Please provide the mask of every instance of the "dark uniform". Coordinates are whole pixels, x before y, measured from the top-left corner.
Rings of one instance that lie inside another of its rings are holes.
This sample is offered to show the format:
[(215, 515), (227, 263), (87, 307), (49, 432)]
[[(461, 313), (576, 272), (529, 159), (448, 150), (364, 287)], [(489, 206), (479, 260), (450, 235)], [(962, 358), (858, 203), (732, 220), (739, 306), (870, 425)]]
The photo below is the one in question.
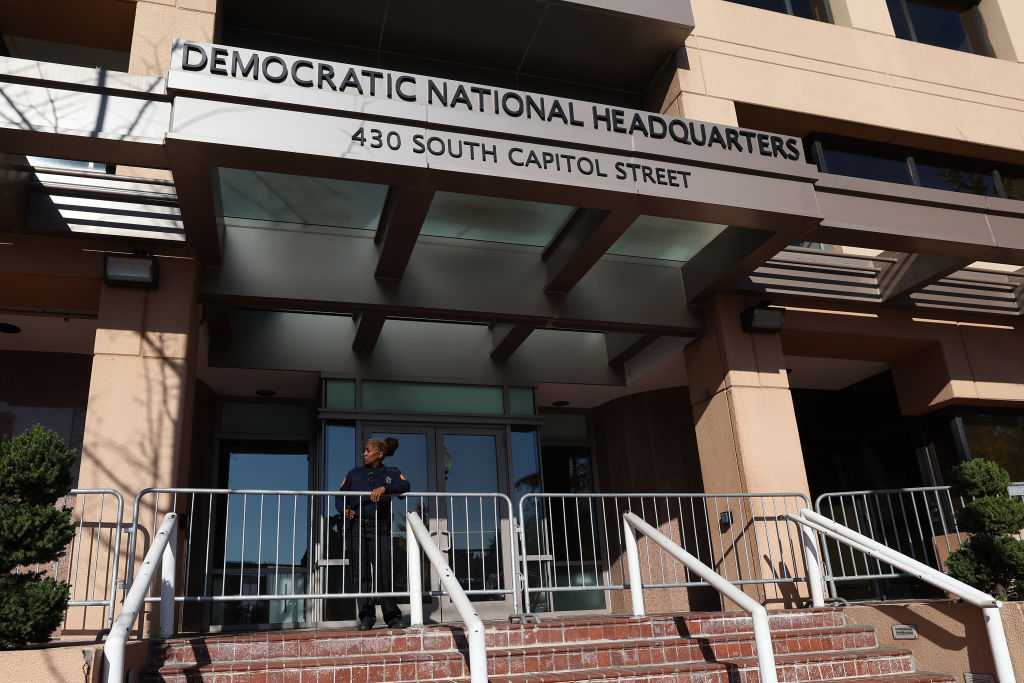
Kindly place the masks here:
[[(350, 496), (339, 498), (336, 504), (339, 511), (344, 514), (344, 508), (354, 511), (355, 517), (346, 522), (346, 538), (349, 562), (361, 592), (393, 592), (392, 577), (391, 496), (406, 493), (412, 488), (399, 469), (381, 464), (375, 468), (363, 466), (351, 470), (342, 482), (341, 491), (371, 491), (383, 485), (385, 493), (376, 504), (368, 496)], [(402, 617), (402, 613), (393, 597), (379, 598), (384, 620), (387, 624)], [(372, 624), (375, 620), (375, 598), (358, 598), (358, 620)]]

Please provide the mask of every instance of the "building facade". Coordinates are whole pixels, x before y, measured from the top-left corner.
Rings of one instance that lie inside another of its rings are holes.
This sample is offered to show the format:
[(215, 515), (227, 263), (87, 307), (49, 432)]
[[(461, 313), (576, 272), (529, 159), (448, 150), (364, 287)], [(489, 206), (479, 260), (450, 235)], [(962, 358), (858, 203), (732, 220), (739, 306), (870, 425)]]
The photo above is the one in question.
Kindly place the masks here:
[[(398, 436), (397, 463), (421, 492), (503, 494), (514, 504), (533, 493), (791, 494), (939, 486), (950, 465), (975, 456), (995, 459), (1024, 481), (1024, 340), (1021, 276), (1024, 258), (1024, 7), (1016, 0), (704, 0), (616, 3), (599, 0), (342, 4), (227, 0), (49, 1), (0, 9), (5, 55), (0, 61), (0, 433), (15, 434), (41, 421), (81, 450), (77, 488), (118, 490), (129, 501), (149, 488), (334, 491), (370, 436)], [(207, 623), (304, 621), (300, 608), (272, 602), (258, 615), (222, 608)], [(567, 562), (539, 570), (596, 581), (601, 570)], [(581, 591), (553, 609), (609, 608), (602, 598)], [(249, 557), (221, 545), (223, 590), (229, 564)], [(286, 562), (308, 566), (312, 540)], [(486, 558), (483, 534), (465, 553)]]

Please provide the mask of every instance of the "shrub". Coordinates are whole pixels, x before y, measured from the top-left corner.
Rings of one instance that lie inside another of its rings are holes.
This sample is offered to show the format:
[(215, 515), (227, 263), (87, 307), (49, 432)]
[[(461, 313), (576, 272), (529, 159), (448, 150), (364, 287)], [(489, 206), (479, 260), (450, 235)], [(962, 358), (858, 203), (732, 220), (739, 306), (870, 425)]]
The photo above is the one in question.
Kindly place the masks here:
[(946, 563), (948, 572), (952, 577), (1001, 599), (1018, 600), (1024, 598), (1024, 541), (1014, 537), (1024, 526), (1024, 501), (1010, 497), (1006, 491), (1011, 479), (1007, 472), (993, 462), (978, 459), (956, 465), (949, 474), (952, 494), (974, 499), (957, 513), (957, 521), (961, 530), (971, 534), (971, 538), (949, 557)]
[(38, 424), (13, 439), (0, 441), (0, 646), (5, 647), (47, 640), (60, 624), (67, 607), (69, 586), (30, 569), (29, 565), (46, 565), (59, 559), (74, 536), (70, 510), (55, 508), (54, 502), (68, 493), (71, 482), (70, 468), (75, 459), (75, 452), (67, 447), (57, 434)]

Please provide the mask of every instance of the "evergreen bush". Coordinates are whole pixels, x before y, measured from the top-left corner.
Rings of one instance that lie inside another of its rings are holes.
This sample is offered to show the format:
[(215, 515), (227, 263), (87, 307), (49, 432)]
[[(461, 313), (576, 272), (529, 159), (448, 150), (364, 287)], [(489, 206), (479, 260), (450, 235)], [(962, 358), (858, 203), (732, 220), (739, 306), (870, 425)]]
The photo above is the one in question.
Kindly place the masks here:
[(1007, 491), (1010, 481), (1008, 473), (994, 462), (976, 459), (958, 465), (948, 474), (953, 495), (974, 499), (955, 515), (961, 531), (971, 534), (970, 539), (948, 558), (946, 564), (948, 572), (952, 577), (1003, 600), (1024, 600), (1024, 542), (1014, 536), (1024, 528), (1024, 501), (1010, 497)]
[(46, 565), (59, 559), (74, 536), (70, 510), (55, 508), (55, 502), (69, 492), (71, 484), (70, 469), (76, 457), (56, 433), (40, 425), (36, 425), (13, 439), (0, 439), (0, 648), (47, 640), (59, 626), (66, 610), (69, 597), (69, 586), (33, 570), (36, 564)]

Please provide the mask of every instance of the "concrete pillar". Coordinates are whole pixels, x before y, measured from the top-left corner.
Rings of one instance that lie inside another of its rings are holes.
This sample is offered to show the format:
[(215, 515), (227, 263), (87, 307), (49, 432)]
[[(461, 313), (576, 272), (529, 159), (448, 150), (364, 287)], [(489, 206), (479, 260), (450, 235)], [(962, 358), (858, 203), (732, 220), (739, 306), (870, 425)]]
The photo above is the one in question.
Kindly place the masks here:
[(886, 0), (830, 0), (830, 6), (835, 24), (886, 35), (895, 35)]
[(779, 335), (743, 333), (739, 316), (748, 304), (742, 298), (719, 296), (707, 308), (705, 335), (686, 348), (686, 360), (704, 488), (708, 493), (795, 492), (809, 493), (793, 405)]
[(996, 57), (1000, 59), (1016, 62), (1024, 62), (1024, 4), (1017, 0), (981, 0), (978, 6), (988, 34), (989, 39)]
[(135, 22), (130, 57), (129, 69), (131, 73), (165, 77), (169, 70), (172, 40), (177, 38), (208, 42), (214, 41), (217, 15), (217, 0), (139, 0), (136, 5)]
[[(796, 419), (778, 334), (749, 334), (742, 331), (740, 315), (749, 303), (738, 297), (717, 296), (707, 307), (705, 335), (686, 348), (685, 354), (704, 489), (706, 493), (802, 493), (809, 496)], [(763, 603), (778, 606), (794, 606), (806, 601), (806, 585), (771, 580), (805, 576), (796, 524), (776, 523), (777, 514), (796, 511), (801, 503), (794, 499), (752, 497), (738, 499), (708, 499), (706, 512), (717, 571), (730, 579), (756, 579), (767, 583), (745, 585), (744, 590)], [(731, 519), (722, 519), (722, 509), (729, 509)]]
[[(147, 290), (102, 286), (78, 486), (82, 488), (108, 488), (120, 491), (125, 501), (124, 522), (130, 526), (135, 495), (145, 488), (182, 486), (186, 481), (191, 428), (198, 324), (196, 297), (199, 264), (191, 258), (158, 258), (160, 273), (159, 289)], [(113, 550), (105, 541), (83, 531), (79, 561), (90, 563), (101, 576), (108, 572)], [(73, 637), (103, 627), (99, 608), (78, 608), (69, 611), (64, 637)], [(136, 553), (136, 570), (152, 536), (152, 499), (140, 533)], [(99, 511), (87, 500), (83, 514), (87, 520), (98, 520)], [(127, 557), (129, 537), (123, 534), (121, 557)], [(145, 630), (155, 621), (149, 615), (140, 623)], [(169, 506), (169, 496), (161, 497), (161, 507)], [(103, 517), (111, 521), (109, 501)]]

